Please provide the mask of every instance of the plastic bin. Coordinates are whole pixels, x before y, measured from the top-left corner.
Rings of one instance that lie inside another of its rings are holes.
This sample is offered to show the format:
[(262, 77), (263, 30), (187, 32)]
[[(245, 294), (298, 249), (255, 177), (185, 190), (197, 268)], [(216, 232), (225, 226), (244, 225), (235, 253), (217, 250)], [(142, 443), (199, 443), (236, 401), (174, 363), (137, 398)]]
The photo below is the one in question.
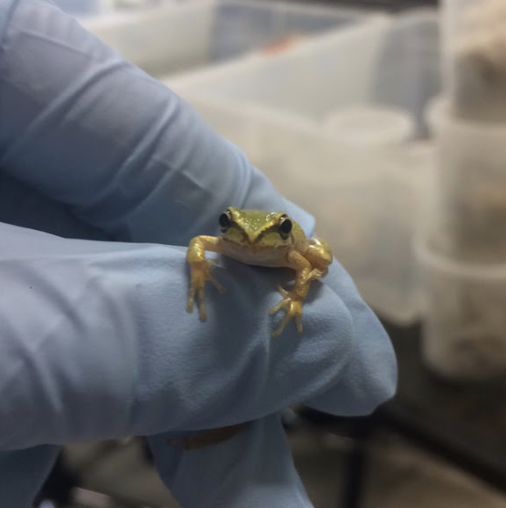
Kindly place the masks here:
[(417, 253), (422, 266), (426, 305), (422, 350), (427, 365), (437, 373), (447, 378), (458, 381), (475, 381), (491, 379), (506, 373), (506, 264), (485, 264), (459, 262), (440, 254), (441, 247), (433, 240), (420, 239), (417, 243)]
[[(418, 228), (418, 203), (427, 197), (427, 182), (432, 167), (428, 151), (415, 156), (408, 141), (426, 136), (427, 130), (424, 115), (425, 104), (441, 90), (437, 12), (424, 10), (396, 17), (378, 17), (307, 42), (284, 53), (266, 58), (250, 59), (166, 80), (167, 84), (193, 105), (217, 130), (244, 150), (252, 162), (265, 172), (284, 195), (305, 207), (316, 216), (318, 232), (329, 241), (337, 257), (351, 274), (367, 301), (391, 319), (404, 323), (417, 319), (420, 312), (419, 284), (412, 249), (413, 232)], [(329, 115), (345, 115), (350, 106), (364, 108), (374, 115), (379, 106), (404, 117), (405, 131), (392, 119), (379, 126), (378, 141), (372, 143), (369, 135), (352, 139), (349, 131), (329, 129)]]
[(368, 17), (365, 11), (341, 8), (312, 7), (275, 1), (267, 2), (240, 0), (203, 0), (183, 2), (166, 2), (154, 8), (122, 13), (83, 21), (84, 25), (115, 50), (147, 72), (157, 77), (221, 62), (278, 43), (295, 43), (296, 39), (338, 28)]

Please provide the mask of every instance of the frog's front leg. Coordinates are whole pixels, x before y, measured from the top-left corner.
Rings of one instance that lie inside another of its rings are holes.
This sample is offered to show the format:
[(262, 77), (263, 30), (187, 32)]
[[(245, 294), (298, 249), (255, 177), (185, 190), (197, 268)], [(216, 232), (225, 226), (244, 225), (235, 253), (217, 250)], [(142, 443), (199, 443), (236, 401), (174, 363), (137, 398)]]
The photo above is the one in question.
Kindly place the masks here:
[(188, 247), (186, 259), (190, 266), (191, 274), (191, 278), (187, 304), (187, 312), (193, 312), (194, 300), (196, 296), (199, 309), (199, 319), (204, 322), (207, 318), (207, 312), (205, 302), (205, 285), (206, 281), (211, 281), (221, 293), (225, 292), (223, 286), (215, 279), (211, 273), (211, 267), (216, 261), (206, 259), (205, 255), (205, 251), (221, 252), (220, 246), (221, 242), (219, 237), (206, 236), (202, 235), (193, 238)]
[(290, 292), (279, 286), (277, 287), (283, 298), (280, 302), (270, 309), (269, 313), (273, 314), (283, 308), (286, 312), (285, 316), (277, 329), (273, 332), (272, 337), (276, 337), (280, 335), (290, 319), (294, 318), (298, 333), (303, 333), (302, 322), (302, 307), (303, 301), (307, 294), (311, 280), (313, 280), (312, 274), (312, 267), (308, 260), (298, 253), (294, 251), (288, 255), (288, 266), (296, 271), (296, 277), (294, 286)]

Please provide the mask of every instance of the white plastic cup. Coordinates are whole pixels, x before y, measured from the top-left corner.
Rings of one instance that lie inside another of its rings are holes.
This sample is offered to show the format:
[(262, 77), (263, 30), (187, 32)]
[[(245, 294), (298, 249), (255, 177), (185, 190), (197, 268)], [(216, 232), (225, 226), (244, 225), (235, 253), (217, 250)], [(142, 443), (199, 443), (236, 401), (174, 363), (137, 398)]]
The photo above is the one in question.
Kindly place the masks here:
[(283, 147), (288, 156), (286, 180), (282, 188), (287, 197), (309, 210), (317, 219), (318, 234), (324, 236), (334, 249), (337, 257), (356, 279), (369, 268), (377, 251), (376, 242), (380, 240), (378, 226), (383, 212), (388, 204), (385, 199), (390, 167), (399, 152), (413, 136), (414, 123), (409, 114), (395, 109), (390, 110), (372, 105), (343, 108), (329, 113), (320, 125), (312, 125), (305, 129), (288, 131)]
[(483, 381), (493, 379), (506, 373), (506, 264), (481, 264), (460, 262), (439, 253), (437, 245), (424, 239), (417, 239), (416, 246), (417, 256), (422, 266), (425, 303), (425, 318), (423, 331), (422, 352), (425, 362), (430, 369), (441, 376), (454, 381)]
[(435, 174), (436, 188), (436, 209), (431, 218), (434, 223), (431, 228), (441, 234), (442, 248), (448, 255), (465, 261), (482, 262), (499, 262), (506, 261), (506, 124), (470, 121), (456, 117), (450, 110), (448, 101), (438, 100), (431, 107), (428, 113), (428, 120), (434, 132), (436, 147), (437, 170)]
[(384, 317), (401, 325), (407, 325), (420, 319), (423, 309), (423, 299), (421, 293), (420, 268), (413, 249), (414, 238), (422, 233), (427, 210), (431, 206), (432, 182), (434, 166), (434, 152), (433, 143), (419, 141), (409, 143), (398, 149), (396, 155), (392, 157), (387, 179), (384, 186), (385, 195), (383, 205), (376, 210), (373, 221), (378, 238), (374, 253), (369, 255), (374, 261), (367, 272), (363, 273), (356, 281), (360, 288), (362, 296)]

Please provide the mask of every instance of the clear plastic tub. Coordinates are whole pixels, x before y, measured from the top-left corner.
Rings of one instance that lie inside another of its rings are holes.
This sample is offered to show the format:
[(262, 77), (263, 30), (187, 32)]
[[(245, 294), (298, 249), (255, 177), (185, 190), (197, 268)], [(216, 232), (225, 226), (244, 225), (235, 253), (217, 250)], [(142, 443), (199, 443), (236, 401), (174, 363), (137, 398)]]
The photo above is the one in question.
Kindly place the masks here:
[[(282, 54), (260, 59), (251, 59), (166, 80), (167, 84), (187, 100), (223, 135), (240, 146), (252, 161), (270, 177), (282, 194), (302, 205), (316, 216), (318, 232), (329, 240), (338, 258), (349, 271), (369, 303), (392, 319), (404, 323), (416, 319), (420, 314), (419, 288), (411, 245), (418, 221), (417, 204), (426, 197), (425, 180), (432, 167), (427, 157), (408, 156), (408, 139), (425, 137), (427, 130), (424, 115), (426, 103), (440, 91), (438, 17), (436, 11), (420, 11), (397, 17), (379, 17), (305, 43)], [(352, 111), (360, 113), (374, 114), (364, 128), (350, 130), (349, 116), (347, 128), (330, 129), (337, 113), (341, 119)], [(390, 118), (377, 123), (378, 115), (386, 113)], [(403, 193), (415, 198), (406, 200)], [(396, 210), (394, 221), (391, 210)]]
[(441, 247), (445, 253), (457, 259), (473, 262), (501, 262), (506, 260), (506, 125), (497, 123), (468, 121), (452, 115), (447, 100), (438, 100), (430, 107), (429, 116), (434, 132), (437, 148), (438, 170), (436, 174), (437, 184), (437, 198), (436, 209), (431, 218), (433, 228), (440, 236)]
[(451, 106), (457, 116), (473, 120), (488, 121), (506, 121), (506, 2), (502, 0), (445, 0), (443, 4), (443, 22), (445, 63), (444, 67), (447, 91)]
[(82, 20), (84, 25), (115, 50), (147, 72), (157, 77), (164, 76), (225, 61), (264, 48), (277, 51), (296, 43), (299, 39), (357, 22), (370, 16), (367, 12), (354, 9), (307, 6), (276, 1), (264, 2), (241, 0), (202, 0), (183, 2), (164, 2), (156, 7), (129, 12), (118, 12), (113, 15)]
[(479, 381), (491, 379), (506, 373), (506, 264), (488, 265), (458, 262), (448, 257), (439, 254), (439, 246), (421, 239), (417, 244), (417, 253), (422, 266), (426, 307), (422, 347), (423, 355), (428, 366), (435, 372), (449, 379), (457, 381)]

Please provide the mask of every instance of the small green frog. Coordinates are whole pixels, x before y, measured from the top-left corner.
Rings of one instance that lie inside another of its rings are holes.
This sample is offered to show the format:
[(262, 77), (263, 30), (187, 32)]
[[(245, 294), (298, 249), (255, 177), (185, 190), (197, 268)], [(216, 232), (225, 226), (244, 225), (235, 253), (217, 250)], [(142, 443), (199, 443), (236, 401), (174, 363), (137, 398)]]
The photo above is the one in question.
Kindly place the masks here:
[(295, 282), (293, 288), (289, 291), (277, 286), (283, 298), (280, 302), (270, 309), (270, 315), (284, 308), (287, 313), (280, 325), (273, 333), (273, 337), (279, 336), (291, 318), (295, 319), (298, 332), (302, 334), (302, 303), (307, 294), (311, 281), (322, 277), (326, 274), (332, 259), (331, 249), (323, 239), (316, 237), (308, 239), (299, 225), (284, 213), (255, 210), (245, 210), (234, 207), (230, 207), (218, 217), (222, 235), (218, 237), (201, 235), (191, 239), (187, 253), (187, 260), (191, 269), (191, 279), (187, 307), (187, 312), (192, 312), (195, 296), (198, 301), (200, 320), (205, 321), (207, 317), (204, 294), (205, 283), (209, 280), (223, 293), (224, 287), (211, 275), (211, 267), (214, 261), (205, 259), (205, 251), (216, 252), (247, 264), (270, 267), (286, 267), (295, 270)]

